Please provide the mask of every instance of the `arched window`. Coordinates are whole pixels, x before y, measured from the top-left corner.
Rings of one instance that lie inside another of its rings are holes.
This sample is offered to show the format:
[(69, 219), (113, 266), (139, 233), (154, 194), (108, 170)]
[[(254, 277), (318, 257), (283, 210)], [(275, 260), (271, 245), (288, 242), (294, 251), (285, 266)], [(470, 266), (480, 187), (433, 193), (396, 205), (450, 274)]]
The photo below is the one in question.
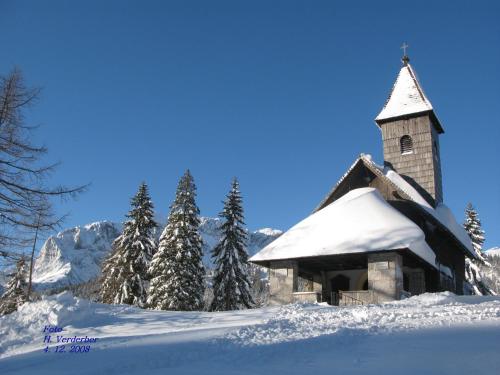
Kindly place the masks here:
[(401, 154), (409, 154), (413, 153), (413, 144), (412, 139), (409, 135), (405, 135), (401, 137), (400, 142), (400, 146)]
[(349, 291), (350, 289), (350, 278), (341, 274), (334, 277), (330, 280), (331, 287), (331, 291), (334, 292), (345, 291)]

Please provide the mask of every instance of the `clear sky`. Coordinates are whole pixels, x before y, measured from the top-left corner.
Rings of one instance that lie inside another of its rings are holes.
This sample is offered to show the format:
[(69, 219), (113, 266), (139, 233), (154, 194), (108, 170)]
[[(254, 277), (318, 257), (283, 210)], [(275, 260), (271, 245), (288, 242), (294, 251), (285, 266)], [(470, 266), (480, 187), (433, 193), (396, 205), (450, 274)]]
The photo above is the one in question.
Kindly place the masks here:
[(49, 1), (4, 0), (0, 2), (0, 73), (5, 74), (16, 65), (22, 69), (28, 84), (43, 87), (41, 99), (28, 115), (28, 120), (41, 125), (35, 137), (51, 150), (47, 160), (63, 162), (52, 182), (72, 185), (92, 183), (90, 190), (78, 199), (58, 207), (61, 213), (71, 212), (66, 227), (105, 219), (119, 222), (129, 209), (129, 200), (143, 179), (149, 184), (158, 215), (165, 219), (179, 178), (187, 167), (191, 169), (198, 187), (198, 202), (203, 216), (216, 216), (234, 175), (240, 179), (249, 229), (267, 227), (286, 229), (308, 215), (361, 152), (372, 154), (375, 160), (382, 163), (381, 135), (373, 120), (383, 105), (400, 67), (401, 43), (407, 41), (412, 64), (446, 131), (440, 138), (445, 201), (462, 222), (464, 207), (469, 200), (476, 206), (486, 231), (486, 248), (500, 245), (500, 122), (500, 2), (496, 1), (384, 1)]

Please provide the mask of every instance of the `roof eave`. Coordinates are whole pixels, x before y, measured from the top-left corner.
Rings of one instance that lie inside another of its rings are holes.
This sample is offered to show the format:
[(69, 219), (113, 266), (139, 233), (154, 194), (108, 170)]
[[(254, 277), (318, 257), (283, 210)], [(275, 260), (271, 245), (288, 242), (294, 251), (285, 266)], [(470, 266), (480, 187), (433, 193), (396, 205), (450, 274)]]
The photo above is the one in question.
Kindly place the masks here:
[(313, 212), (314, 213), (325, 207), (322, 207), (328, 200), (331, 195), (334, 194), (339, 186), (359, 162), (362, 162), (367, 168), (397, 191), (404, 199), (413, 203), (417, 209), (424, 213), (427, 217), (431, 218), (432, 222), (436, 224), (441, 228), (446, 231), (466, 256), (470, 257), (471, 256), (478, 260), (477, 255), (473, 254), (447, 227), (429, 213), (420, 205), (416, 202), (403, 190), (399, 186), (395, 184), (388, 178), (377, 168), (373, 164), (372, 160), (367, 160), (362, 153), (352, 165), (337, 183), (334, 187), (316, 208)]
[(323, 255), (311, 256), (301, 256), (285, 258), (270, 258), (258, 260), (249, 260), (250, 263), (256, 264), (263, 267), (270, 268), (271, 262), (296, 261), (298, 262), (314, 258), (330, 258), (350, 256), (354, 257), (359, 256), (366, 256), (368, 253), (373, 254), (377, 253), (394, 252), (399, 252), (408, 251), (419, 259), (423, 262), (437, 269), (436, 264), (433, 264), (418, 255), (411, 249), (407, 247), (398, 247), (396, 248), (386, 249), (382, 249), (374, 250), (366, 252), (348, 253), (339, 253)]
[(394, 121), (400, 120), (407, 119), (424, 115), (429, 115), (435, 127), (439, 134), (443, 134), (444, 130), (442, 126), (433, 109), (428, 109), (430, 110), (426, 110), (418, 112), (406, 114), (401, 114), (403, 115), (379, 119), (378, 116), (375, 120), (375, 122), (379, 127), (383, 124)]

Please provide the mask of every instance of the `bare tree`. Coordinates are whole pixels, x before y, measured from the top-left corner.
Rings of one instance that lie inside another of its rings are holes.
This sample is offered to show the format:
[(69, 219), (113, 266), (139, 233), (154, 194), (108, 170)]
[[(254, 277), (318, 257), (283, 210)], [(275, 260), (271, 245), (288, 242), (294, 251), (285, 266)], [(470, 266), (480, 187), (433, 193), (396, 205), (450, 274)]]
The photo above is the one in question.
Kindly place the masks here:
[(32, 243), (35, 230), (45, 231), (57, 228), (64, 218), (54, 215), (51, 199), (57, 197), (61, 198), (74, 196), (84, 190), (87, 186), (81, 186), (72, 188), (63, 186), (48, 187), (47, 178), (58, 164), (44, 165), (41, 160), (48, 150), (46, 148), (37, 146), (32, 143), (32, 131), (36, 128), (25, 123), (25, 112), (36, 100), (41, 90), (34, 88), (25, 87), (20, 70), (15, 69), (6, 76), (0, 76), (0, 258), (14, 260), (18, 258), (16, 251), (27, 246)]

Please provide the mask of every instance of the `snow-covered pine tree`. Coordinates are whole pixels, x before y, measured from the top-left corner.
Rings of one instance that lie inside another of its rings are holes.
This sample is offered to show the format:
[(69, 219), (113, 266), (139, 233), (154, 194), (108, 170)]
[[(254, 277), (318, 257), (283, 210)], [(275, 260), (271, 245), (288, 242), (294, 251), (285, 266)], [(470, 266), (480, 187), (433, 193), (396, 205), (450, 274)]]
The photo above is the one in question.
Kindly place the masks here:
[(251, 288), (252, 296), (255, 303), (254, 306), (257, 307), (262, 307), (268, 305), (269, 295), (269, 282), (267, 272), (264, 267), (249, 263), (248, 272)]
[(478, 216), (477, 212), (470, 202), (466, 207), (465, 214), (465, 221), (463, 225), (465, 229), (469, 235), (472, 241), (473, 247), (476, 254), (482, 261), (486, 261), (483, 253), (482, 252), (482, 247), (485, 239), (484, 234), (486, 233), (482, 229), (480, 220)]
[(151, 280), (149, 288), (148, 307), (159, 310), (169, 310), (188, 311), (201, 310), (203, 306), (203, 299), (205, 288), (205, 270), (202, 260), (203, 254), (201, 237), (199, 233), (199, 210), (195, 202), (196, 194), (196, 186), (188, 169), (178, 183), (175, 199), (171, 206), (167, 224), (160, 238), (158, 250), (152, 259), (149, 269)]
[(248, 255), (245, 246), (247, 237), (244, 227), (244, 220), (242, 204), (242, 200), (237, 179), (235, 178), (232, 183), (232, 187), (225, 200), (223, 211), (218, 215), (224, 220), (220, 228), (222, 235), (221, 240), (213, 250), (212, 255), (215, 265), (215, 273), (213, 281), (213, 289), (214, 297), (211, 305), (210, 310), (215, 311), (224, 311), (241, 309), (242, 307), (251, 308), (254, 304), (250, 289), (250, 282), (248, 272)]
[(103, 262), (102, 275), (101, 301), (107, 303), (115, 303), (129, 304), (144, 307), (147, 298), (148, 282), (148, 267), (156, 248), (156, 243), (153, 230), (157, 227), (154, 217), (153, 205), (149, 196), (147, 184), (142, 183), (137, 193), (131, 200), (132, 209), (126, 216), (130, 219), (125, 222), (123, 232), (113, 243), (113, 250), (110, 256)]
[(489, 265), (482, 251), (482, 247), (485, 239), (484, 234), (486, 233), (482, 229), (480, 220), (476, 211), (470, 202), (465, 209), (465, 221), (463, 225), (470, 237), (472, 242), (473, 248), (479, 260), (475, 260), (466, 258), (465, 263), (465, 274), (466, 280), (470, 286), (474, 294), (479, 295), (491, 295), (496, 293), (484, 283), (481, 270), (479, 266), (482, 265)]
[(0, 299), (0, 315), (4, 315), (9, 314), (17, 310), (23, 303), (27, 301), (27, 269), (25, 259), (21, 258), (16, 265), (16, 272), (13, 274), (11, 279), (8, 283), (5, 291)]

